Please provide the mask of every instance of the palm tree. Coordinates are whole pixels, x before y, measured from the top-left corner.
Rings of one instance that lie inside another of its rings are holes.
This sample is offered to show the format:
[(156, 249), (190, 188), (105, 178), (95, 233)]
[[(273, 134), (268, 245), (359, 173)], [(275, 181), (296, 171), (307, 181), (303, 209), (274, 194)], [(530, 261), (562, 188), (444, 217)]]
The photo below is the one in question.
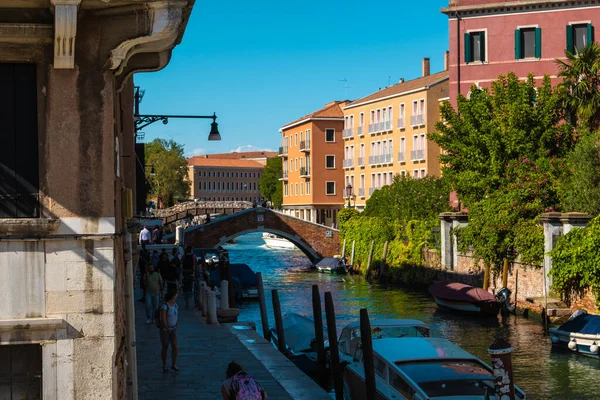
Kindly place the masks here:
[(600, 45), (593, 42), (583, 48), (572, 53), (565, 51), (566, 61), (560, 60), (556, 60), (560, 71), (558, 76), (563, 78), (563, 82), (558, 85), (563, 95), (567, 115), (571, 116), (571, 122), (577, 126), (586, 127), (592, 130), (596, 130), (600, 125)]

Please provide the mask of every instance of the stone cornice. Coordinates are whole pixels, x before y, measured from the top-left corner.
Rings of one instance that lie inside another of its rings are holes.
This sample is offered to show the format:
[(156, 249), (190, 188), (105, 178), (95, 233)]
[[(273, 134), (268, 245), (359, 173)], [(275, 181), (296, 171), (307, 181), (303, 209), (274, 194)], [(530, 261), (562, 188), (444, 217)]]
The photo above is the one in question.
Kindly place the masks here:
[(53, 26), (48, 24), (11, 23), (0, 23), (0, 43), (10, 43), (33, 44), (48, 44), (53, 42)]
[(450, 5), (439, 10), (451, 18), (455, 18), (457, 13), (462, 17), (467, 17), (492, 14), (539, 11), (574, 8), (581, 7), (600, 6), (600, 0), (514, 0), (516, 1), (499, 2), (495, 2), (487, 4), (467, 5), (462, 6), (456, 5)]

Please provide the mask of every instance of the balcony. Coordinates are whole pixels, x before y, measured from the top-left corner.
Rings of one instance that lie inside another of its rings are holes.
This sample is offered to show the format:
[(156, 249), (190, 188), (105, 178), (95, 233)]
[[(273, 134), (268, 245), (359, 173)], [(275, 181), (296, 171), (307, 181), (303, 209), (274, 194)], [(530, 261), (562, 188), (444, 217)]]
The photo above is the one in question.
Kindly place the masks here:
[(393, 155), (390, 153), (386, 153), (388, 154), (383, 154), (379, 155), (369, 156), (369, 164), (372, 165), (377, 165), (388, 164), (393, 163)]
[(342, 131), (342, 136), (344, 139), (348, 138), (352, 138), (353, 136), (353, 128), (347, 128)]
[(360, 136), (364, 136), (364, 126), (359, 126), (357, 129), (357, 135)]
[(343, 162), (343, 168), (353, 168), (354, 166), (354, 159), (352, 158), (350, 159), (344, 159)]
[(310, 176), (310, 169), (305, 167), (301, 167), (300, 170), (300, 177), (305, 178), (309, 178)]
[(389, 120), (381, 123), (383, 126), (382, 130), (387, 132), (388, 131), (392, 131), (393, 129), (393, 124), (391, 120)]
[(359, 188), (358, 191), (358, 196), (360, 197), (364, 197), (365, 195), (365, 189), (363, 188)]
[(402, 163), (406, 161), (405, 156), (405, 152), (398, 152), (397, 154), (398, 162), (401, 162)]
[(287, 181), (288, 179), (288, 171), (283, 171), (280, 175), (280, 176), (279, 180), (283, 181)]
[(382, 156), (383, 158), (383, 163), (388, 164), (394, 163), (393, 162), (393, 155), (391, 153), (387, 153)]
[(411, 161), (420, 161), (425, 160), (425, 150), (421, 150), (415, 150), (411, 151)]
[(412, 116), (411, 117), (411, 126), (420, 126), (425, 125), (425, 115), (423, 114), (417, 114)]
[(279, 156), (283, 157), (287, 157), (288, 153), (288, 147), (286, 146), (284, 147), (279, 147)]
[(373, 196), (371, 195), (375, 192), (374, 191), (378, 190), (378, 188), (372, 187), (369, 190), (369, 196)]
[(399, 118), (397, 121), (397, 127), (400, 129), (405, 129), (405, 119), (403, 118)]
[(363, 157), (359, 157), (357, 161), (358, 161), (358, 166), (360, 167), (364, 167), (365, 163), (365, 158)]
[(300, 141), (300, 145), (299, 147), (301, 152), (309, 152), (310, 150), (310, 140), (305, 140), (307, 141)]

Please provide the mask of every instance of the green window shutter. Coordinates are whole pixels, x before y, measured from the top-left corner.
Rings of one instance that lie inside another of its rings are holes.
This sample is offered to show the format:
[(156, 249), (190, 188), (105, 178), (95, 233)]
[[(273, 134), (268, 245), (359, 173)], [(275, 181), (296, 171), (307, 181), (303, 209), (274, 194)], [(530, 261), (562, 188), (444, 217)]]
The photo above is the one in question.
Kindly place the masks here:
[(589, 44), (594, 42), (594, 28), (592, 24), (590, 23), (591, 24), (587, 24), (587, 43)]
[(567, 25), (566, 28), (566, 50), (571, 53), (574, 53), (573, 31), (573, 27), (571, 25)]
[(541, 59), (541, 49), (542, 51), (541, 44), (541, 28), (536, 28), (535, 31), (535, 57), (539, 59), (540, 57)]
[(486, 61), (485, 44), (485, 32), (481, 31), (483, 32), (480, 32), (480, 49), (481, 59), (477, 61)]
[(473, 61), (472, 59), (471, 44), (471, 36), (469, 33), (465, 33), (464, 36), (464, 53), (465, 63), (469, 63)]
[(520, 29), (516, 29), (515, 32), (515, 59), (521, 59), (522, 57), (521, 44), (521, 38)]

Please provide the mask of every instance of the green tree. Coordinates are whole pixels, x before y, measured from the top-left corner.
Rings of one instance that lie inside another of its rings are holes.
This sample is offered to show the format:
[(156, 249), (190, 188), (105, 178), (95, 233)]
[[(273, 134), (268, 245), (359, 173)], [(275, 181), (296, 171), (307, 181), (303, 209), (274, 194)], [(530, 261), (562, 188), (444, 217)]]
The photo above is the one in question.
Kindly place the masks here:
[(564, 80), (559, 86), (567, 113), (571, 118), (572, 122), (578, 126), (584, 127), (593, 131), (599, 128), (600, 124), (600, 45), (593, 42), (580, 50), (575, 52), (575, 55), (565, 50), (566, 61), (560, 60), (556, 60), (560, 71), (558, 75)]
[(501, 76), (491, 84), (491, 90), (472, 87), (469, 100), (460, 94), (457, 98), (457, 111), (447, 101), (441, 105), (440, 110), (443, 122), (437, 122), (437, 132), (428, 136), (444, 150), (444, 154), (440, 156), (443, 174), (466, 207), (470, 208), (482, 199), (496, 191), (509, 163), (522, 157), (534, 161), (541, 157), (551, 157), (562, 156), (572, 147), (572, 130), (569, 125), (561, 122), (563, 116), (560, 106), (560, 98), (556, 90), (552, 89), (549, 77), (544, 77), (541, 87), (536, 87), (532, 74), (523, 82), (512, 72), (505, 76)]
[(146, 177), (150, 184), (148, 198), (158, 198), (158, 207), (171, 206), (178, 200), (186, 199), (189, 195), (189, 186), (187, 160), (184, 155), (184, 147), (172, 140), (156, 139), (145, 145), (145, 167)]
[(265, 167), (259, 181), (259, 188), (262, 195), (266, 200), (272, 203), (273, 207), (278, 209), (281, 207), (283, 200), (283, 192), (282, 183), (279, 179), (282, 171), (282, 159), (279, 157), (268, 159)]

